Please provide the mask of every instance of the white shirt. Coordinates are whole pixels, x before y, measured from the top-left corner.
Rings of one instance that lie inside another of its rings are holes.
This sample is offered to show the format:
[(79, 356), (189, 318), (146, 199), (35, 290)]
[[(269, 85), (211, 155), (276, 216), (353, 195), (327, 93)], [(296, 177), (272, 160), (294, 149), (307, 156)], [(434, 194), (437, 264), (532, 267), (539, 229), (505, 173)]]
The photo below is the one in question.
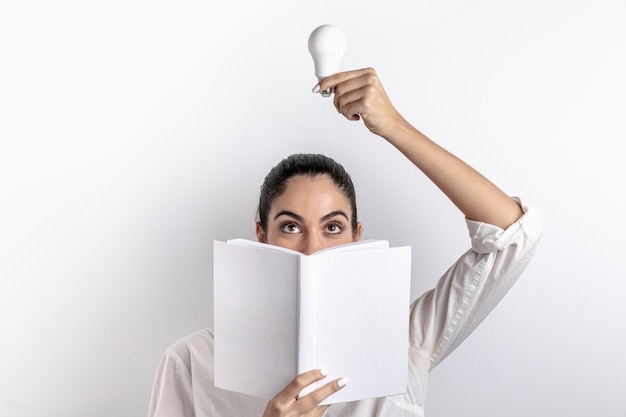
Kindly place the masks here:
[[(423, 417), (429, 371), (457, 347), (478, 325), (497, 304), (520, 276), (534, 253), (541, 234), (541, 217), (538, 209), (525, 206), (520, 202), (525, 214), (505, 230), (492, 225), (466, 219), (472, 246), (438, 281), (436, 287), (421, 296), (411, 304), (410, 326), (409, 379), (407, 393), (402, 395), (331, 405), (325, 413), (327, 417), (370, 416)], [(268, 400), (236, 393), (216, 388), (213, 383), (213, 333), (206, 328), (185, 337), (166, 350), (158, 369), (153, 389), (149, 417), (261, 417)]]

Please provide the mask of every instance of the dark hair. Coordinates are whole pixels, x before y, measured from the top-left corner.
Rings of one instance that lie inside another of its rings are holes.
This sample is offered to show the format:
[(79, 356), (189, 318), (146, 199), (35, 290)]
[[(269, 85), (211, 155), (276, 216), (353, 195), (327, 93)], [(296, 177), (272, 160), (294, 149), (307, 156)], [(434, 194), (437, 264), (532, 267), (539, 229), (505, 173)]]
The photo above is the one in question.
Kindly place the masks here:
[(354, 186), (350, 177), (341, 164), (324, 155), (318, 154), (294, 154), (284, 159), (272, 168), (266, 176), (261, 188), (258, 209), (258, 220), (263, 230), (267, 230), (268, 217), (273, 201), (285, 191), (287, 180), (298, 175), (307, 175), (312, 177), (327, 174), (344, 194), (350, 202), (352, 218), (351, 223), (353, 233), (356, 233), (357, 227), (357, 217), (356, 198)]

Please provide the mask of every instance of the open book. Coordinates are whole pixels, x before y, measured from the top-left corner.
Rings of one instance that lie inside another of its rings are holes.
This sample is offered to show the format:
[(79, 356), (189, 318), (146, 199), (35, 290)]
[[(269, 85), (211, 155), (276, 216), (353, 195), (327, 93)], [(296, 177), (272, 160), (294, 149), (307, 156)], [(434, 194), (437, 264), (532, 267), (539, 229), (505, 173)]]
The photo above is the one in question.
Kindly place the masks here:
[(411, 253), (411, 247), (390, 248), (387, 241), (369, 240), (333, 247), (308, 255), (280, 247), (243, 239), (235, 239), (225, 242), (214, 241), (214, 279), (215, 383), (217, 387), (268, 399), (272, 398), (300, 373), (314, 369), (325, 369), (330, 373), (325, 379), (303, 391), (301, 395), (336, 378), (345, 377), (349, 382), (343, 389), (330, 396), (323, 405), (405, 393), (407, 383)]

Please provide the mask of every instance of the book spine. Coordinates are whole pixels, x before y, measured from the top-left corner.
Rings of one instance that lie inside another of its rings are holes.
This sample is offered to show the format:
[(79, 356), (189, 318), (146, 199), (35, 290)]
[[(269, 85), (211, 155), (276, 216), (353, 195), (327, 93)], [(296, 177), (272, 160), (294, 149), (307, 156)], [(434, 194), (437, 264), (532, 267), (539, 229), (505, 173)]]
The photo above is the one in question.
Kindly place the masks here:
[[(315, 259), (302, 254), (299, 258), (298, 307), (298, 352), (297, 356), (298, 364), (298, 374), (317, 368), (317, 291), (315, 272)], [(317, 387), (316, 383), (304, 389), (300, 395), (304, 395)]]

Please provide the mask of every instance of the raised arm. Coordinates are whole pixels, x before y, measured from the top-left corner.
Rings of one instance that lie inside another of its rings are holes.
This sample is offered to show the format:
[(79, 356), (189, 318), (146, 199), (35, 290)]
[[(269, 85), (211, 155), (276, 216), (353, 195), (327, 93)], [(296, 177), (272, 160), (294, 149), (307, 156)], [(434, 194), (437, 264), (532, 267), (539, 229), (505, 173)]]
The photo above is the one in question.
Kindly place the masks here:
[(321, 91), (334, 86), (335, 90), (334, 104), (338, 111), (349, 120), (362, 120), (371, 132), (384, 138), (401, 152), (442, 190), (455, 205), (470, 219), (495, 225), (504, 229), (513, 223), (523, 214), (519, 205), (481, 174), (464, 162), (431, 140), (405, 120), (401, 114), (395, 109), (388, 97), (374, 69), (369, 68), (359, 70), (337, 73), (322, 80), (314, 90)]

